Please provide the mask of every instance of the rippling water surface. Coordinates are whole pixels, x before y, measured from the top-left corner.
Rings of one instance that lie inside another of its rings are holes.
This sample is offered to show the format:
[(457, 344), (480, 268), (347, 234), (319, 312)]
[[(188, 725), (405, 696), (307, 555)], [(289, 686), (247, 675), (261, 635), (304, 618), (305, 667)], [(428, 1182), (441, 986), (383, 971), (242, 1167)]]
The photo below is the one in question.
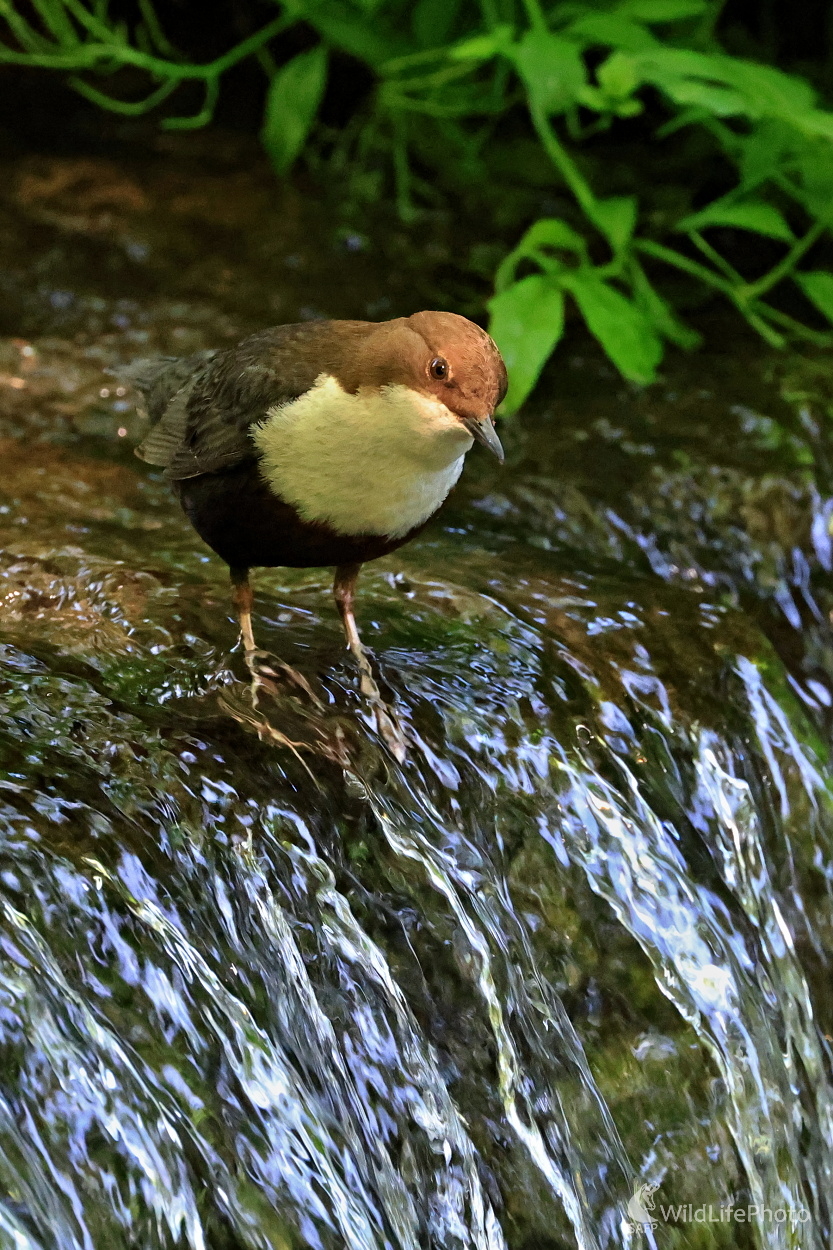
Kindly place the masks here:
[[(823, 1247), (830, 1244), (833, 1173), (829, 977), (833, 832), (831, 725), (829, 390), (824, 367), (767, 359), (745, 339), (669, 365), (664, 382), (642, 394), (623, 388), (585, 343), (565, 349), (535, 408), (507, 430), (504, 472), (472, 453), (459, 494), (422, 540), (364, 571), (360, 621), (410, 745), (400, 765), (376, 736), (343, 647), (325, 571), (258, 575), (259, 643), (306, 674), (323, 707), (288, 685), (253, 702), (229, 613), (223, 567), (200, 548), (160, 479), (128, 454), (142, 422), (105, 368), (142, 352), (219, 344), (261, 323), (316, 313), (381, 317), (400, 310), (402, 273), (386, 286), (325, 227), (308, 256), (300, 208), (269, 217), (259, 187), (232, 173), (211, 249), (196, 247), (219, 200), (211, 179), (178, 182), (163, 159), (157, 166), (50, 161), (7, 170), (4, 340), (0, 354), (0, 598), (0, 1245), (34, 1250), (230, 1250), (240, 1248), (559, 1250), (568, 1247)], [(627, 1202), (647, 1184), (656, 1228), (631, 1225)]]

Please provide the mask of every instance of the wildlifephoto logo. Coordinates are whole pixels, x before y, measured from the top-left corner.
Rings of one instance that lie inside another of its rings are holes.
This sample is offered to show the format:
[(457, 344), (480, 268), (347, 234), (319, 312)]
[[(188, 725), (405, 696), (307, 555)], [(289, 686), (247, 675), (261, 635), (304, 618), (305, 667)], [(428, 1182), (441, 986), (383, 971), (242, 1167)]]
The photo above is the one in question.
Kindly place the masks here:
[(774, 1208), (753, 1204), (738, 1206), (731, 1204), (717, 1205), (709, 1203), (699, 1204), (665, 1205), (654, 1200), (654, 1195), (659, 1188), (659, 1184), (639, 1183), (627, 1203), (628, 1229), (633, 1232), (646, 1228), (655, 1228), (661, 1223), (676, 1224), (695, 1223), (699, 1224), (732, 1223), (788, 1224), (793, 1227), (810, 1221), (811, 1213), (804, 1207)]
[(658, 1221), (651, 1214), (655, 1209), (653, 1195), (659, 1186), (644, 1183), (637, 1186), (627, 1204), (627, 1211), (632, 1231), (636, 1231), (637, 1227), (655, 1227)]

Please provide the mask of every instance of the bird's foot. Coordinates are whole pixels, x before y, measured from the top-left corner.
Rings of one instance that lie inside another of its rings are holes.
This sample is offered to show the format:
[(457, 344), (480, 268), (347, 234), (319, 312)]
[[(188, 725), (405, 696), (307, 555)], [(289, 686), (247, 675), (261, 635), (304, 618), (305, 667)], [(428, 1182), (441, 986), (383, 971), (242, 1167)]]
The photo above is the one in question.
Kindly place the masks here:
[(360, 675), (360, 691), (368, 702), (375, 726), (377, 732), (398, 762), (402, 763), (407, 755), (407, 742), (403, 727), (394, 708), (387, 704), (383, 699), (373, 674), (367, 653), (363, 650), (356, 656)]
[(376, 731), (384, 742), (398, 763), (403, 763), (407, 755), (407, 741), (402, 724), (393, 708), (380, 700), (370, 702), (371, 711), (375, 722)]
[(251, 678), (250, 684), (251, 698), (253, 707), (257, 707), (259, 694), (263, 690), (266, 694), (276, 695), (278, 689), (274, 679), (278, 676), (270, 663), (268, 653), (257, 650), (246, 650), (245, 655), (245, 662)]
[(323, 709), (323, 704), (315, 693), (304, 675), (270, 653), (253, 647), (245, 651), (245, 662), (251, 675), (251, 690), (253, 706), (257, 707), (259, 691), (275, 696), (280, 692), (279, 683), (282, 678), (287, 679), (302, 691), (319, 710)]

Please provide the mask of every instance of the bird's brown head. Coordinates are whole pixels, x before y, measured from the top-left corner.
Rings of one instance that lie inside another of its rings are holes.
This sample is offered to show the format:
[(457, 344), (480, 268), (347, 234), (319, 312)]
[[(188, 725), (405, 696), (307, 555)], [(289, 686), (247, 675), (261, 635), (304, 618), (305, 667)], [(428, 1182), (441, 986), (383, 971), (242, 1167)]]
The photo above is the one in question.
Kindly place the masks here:
[(451, 313), (426, 311), (415, 314), (403, 321), (406, 331), (422, 341), (409, 361), (411, 372), (416, 374), (411, 384), (436, 397), (460, 417), (479, 419), (491, 417), (506, 393), (507, 383), (506, 369), (496, 344), (484, 330), (464, 317)]
[(507, 387), (506, 370), (497, 346), (486, 332), (464, 317), (447, 312), (423, 311), (406, 318), (400, 318), (374, 326), (361, 344), (350, 366), (346, 388), (354, 392), (362, 387), (404, 386), (422, 396), (438, 401), (471, 436), (485, 445), (502, 461), (503, 452), (492, 422), (494, 411), (505, 396)]

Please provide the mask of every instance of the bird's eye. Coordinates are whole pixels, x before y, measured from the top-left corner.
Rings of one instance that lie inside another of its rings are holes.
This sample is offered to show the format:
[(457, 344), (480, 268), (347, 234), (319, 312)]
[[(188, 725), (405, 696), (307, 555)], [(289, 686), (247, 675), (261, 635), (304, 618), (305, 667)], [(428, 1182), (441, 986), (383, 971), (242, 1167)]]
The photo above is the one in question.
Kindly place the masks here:
[(447, 361), (440, 357), (436, 357), (431, 362), (429, 366), (429, 371), (432, 377), (439, 380), (448, 378), (449, 368)]

